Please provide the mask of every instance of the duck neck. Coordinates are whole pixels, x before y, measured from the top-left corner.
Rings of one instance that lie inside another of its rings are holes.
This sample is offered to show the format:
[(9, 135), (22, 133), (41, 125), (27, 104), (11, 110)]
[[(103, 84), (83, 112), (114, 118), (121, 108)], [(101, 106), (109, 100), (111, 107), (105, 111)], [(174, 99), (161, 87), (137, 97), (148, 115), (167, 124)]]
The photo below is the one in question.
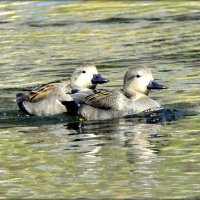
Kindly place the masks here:
[(75, 86), (71, 88), (74, 90), (83, 91), (87, 91), (94, 90), (96, 87), (96, 85), (92, 85), (88, 87), (81, 87), (77, 86), (75, 88)]
[(123, 91), (124, 95), (128, 98), (135, 98), (138, 99), (146, 96), (149, 94), (144, 94), (140, 92), (136, 91), (138, 90), (133, 90), (123, 89)]

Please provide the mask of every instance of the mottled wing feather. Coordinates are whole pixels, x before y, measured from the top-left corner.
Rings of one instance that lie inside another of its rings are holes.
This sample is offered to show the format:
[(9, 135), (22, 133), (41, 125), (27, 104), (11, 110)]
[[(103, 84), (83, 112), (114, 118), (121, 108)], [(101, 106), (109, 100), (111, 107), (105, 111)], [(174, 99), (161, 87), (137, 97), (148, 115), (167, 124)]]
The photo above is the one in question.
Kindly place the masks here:
[(95, 93), (88, 96), (84, 99), (84, 103), (88, 105), (90, 105), (97, 108), (104, 109), (109, 109), (113, 106), (112, 101), (114, 94), (114, 92), (102, 91), (98, 90), (100, 91), (95, 91)]
[(70, 92), (71, 90), (71, 86), (70, 89), (67, 87), (68, 85), (69, 87), (70, 83), (69, 81), (58, 81), (56, 82), (52, 82), (42, 86), (43, 87), (41, 87), (37, 89), (33, 90), (27, 94), (27, 98), (26, 100), (32, 103), (37, 102), (43, 99), (52, 94), (54, 94), (59, 91), (57, 87), (56, 86), (57, 82), (58, 84), (60, 83), (64, 83), (66, 84), (66, 94)]
[(27, 99), (28, 101), (33, 103), (34, 102), (40, 101), (41, 100), (53, 92), (55, 89), (54, 85), (50, 84), (44, 86), (43, 87), (38, 89), (39, 90), (34, 90), (29, 93), (28, 95), (28, 99)]

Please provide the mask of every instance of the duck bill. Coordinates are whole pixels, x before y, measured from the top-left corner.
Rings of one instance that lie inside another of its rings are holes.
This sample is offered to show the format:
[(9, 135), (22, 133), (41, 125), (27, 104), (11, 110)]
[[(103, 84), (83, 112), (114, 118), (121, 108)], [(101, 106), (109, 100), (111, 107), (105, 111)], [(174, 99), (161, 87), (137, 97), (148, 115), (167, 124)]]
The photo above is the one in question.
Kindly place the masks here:
[(109, 80), (103, 77), (99, 74), (94, 74), (92, 80), (91, 80), (93, 84), (103, 84), (109, 82)]
[(160, 84), (153, 80), (154, 81), (150, 81), (147, 87), (147, 89), (167, 89), (167, 87), (165, 86)]

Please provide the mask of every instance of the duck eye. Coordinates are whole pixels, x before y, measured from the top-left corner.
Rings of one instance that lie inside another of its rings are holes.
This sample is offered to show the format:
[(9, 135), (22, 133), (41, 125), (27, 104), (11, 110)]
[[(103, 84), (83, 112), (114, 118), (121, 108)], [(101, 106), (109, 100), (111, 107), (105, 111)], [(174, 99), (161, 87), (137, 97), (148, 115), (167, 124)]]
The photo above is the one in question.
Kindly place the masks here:
[(82, 73), (86, 73), (85, 69), (84, 71), (83, 69)]
[(138, 78), (142, 77), (140, 75), (136, 75), (137, 79)]

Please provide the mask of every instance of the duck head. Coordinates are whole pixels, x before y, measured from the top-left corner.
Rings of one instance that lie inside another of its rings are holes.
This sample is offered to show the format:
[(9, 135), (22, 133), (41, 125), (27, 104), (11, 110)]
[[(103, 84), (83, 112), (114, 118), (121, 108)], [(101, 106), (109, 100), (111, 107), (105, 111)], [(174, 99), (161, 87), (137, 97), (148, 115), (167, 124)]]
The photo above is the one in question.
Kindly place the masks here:
[(153, 89), (166, 89), (168, 88), (162, 85), (161, 85), (155, 81), (152, 74), (150, 69), (146, 67), (140, 67), (132, 69), (131, 69), (127, 71), (124, 77), (124, 91), (125, 95), (130, 96), (139, 94), (144, 95), (148, 95), (150, 90)]
[(101, 84), (109, 82), (109, 80), (103, 77), (99, 74), (98, 73), (96, 66), (89, 64), (85, 64), (80, 66), (72, 73), (71, 79), (71, 83), (72, 89), (82, 90), (95, 89), (97, 84)]

